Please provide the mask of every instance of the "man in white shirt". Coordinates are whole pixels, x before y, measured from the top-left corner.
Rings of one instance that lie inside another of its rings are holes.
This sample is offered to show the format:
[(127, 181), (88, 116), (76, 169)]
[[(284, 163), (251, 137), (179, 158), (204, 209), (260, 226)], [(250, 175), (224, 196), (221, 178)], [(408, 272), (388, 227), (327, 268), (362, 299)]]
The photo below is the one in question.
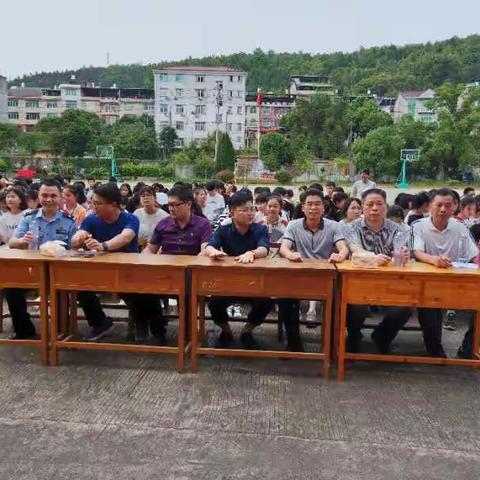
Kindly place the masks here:
[(206, 204), (203, 210), (205, 216), (212, 224), (220, 214), (224, 211), (225, 207), (225, 202), (224, 197), (220, 194), (219, 190), (218, 181), (209, 181), (206, 186), (207, 194), (207, 199)]
[(360, 174), (360, 179), (354, 182), (352, 189), (352, 198), (361, 198), (363, 193), (364, 192), (373, 188), (376, 188), (377, 184), (370, 179), (370, 172), (368, 169), (364, 169)]

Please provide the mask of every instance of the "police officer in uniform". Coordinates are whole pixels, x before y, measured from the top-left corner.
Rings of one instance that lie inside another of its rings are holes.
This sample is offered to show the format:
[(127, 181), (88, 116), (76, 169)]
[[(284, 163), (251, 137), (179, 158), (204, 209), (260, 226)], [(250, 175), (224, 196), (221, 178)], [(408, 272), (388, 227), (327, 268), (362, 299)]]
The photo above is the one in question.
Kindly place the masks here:
[[(74, 218), (60, 210), (62, 195), (61, 186), (58, 181), (52, 178), (46, 178), (40, 183), (39, 196), (41, 208), (32, 210), (25, 215), (16, 230), (14, 236), (9, 243), (9, 248), (24, 249), (38, 249), (44, 242), (57, 240), (65, 242), (70, 249), (70, 242), (77, 229)], [(36, 331), (28, 313), (24, 289), (13, 288), (4, 290), (5, 295), (11, 315), (15, 334), (11, 339), (30, 339), (36, 337)]]

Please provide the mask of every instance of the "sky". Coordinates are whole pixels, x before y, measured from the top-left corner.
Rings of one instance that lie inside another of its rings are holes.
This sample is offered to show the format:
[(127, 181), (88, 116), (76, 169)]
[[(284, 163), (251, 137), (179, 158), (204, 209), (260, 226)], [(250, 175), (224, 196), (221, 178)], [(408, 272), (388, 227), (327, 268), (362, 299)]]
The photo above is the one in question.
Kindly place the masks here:
[(150, 63), (225, 53), (250, 52), (259, 47), (265, 50), (296, 52), (327, 53), (337, 51), (353, 51), (359, 48), (392, 44), (400, 45), (448, 39), (454, 36), (462, 37), (480, 32), (480, 0), (458, 0), (451, 2), (436, 0), (225, 0), (84, 0), (21, 0), (21, 2), (2, 2), (0, 9), (2, 44), (0, 51), (0, 73), (10, 79), (20, 75), (34, 72), (73, 69), (83, 66), (107, 66), (107, 52), (111, 64)]

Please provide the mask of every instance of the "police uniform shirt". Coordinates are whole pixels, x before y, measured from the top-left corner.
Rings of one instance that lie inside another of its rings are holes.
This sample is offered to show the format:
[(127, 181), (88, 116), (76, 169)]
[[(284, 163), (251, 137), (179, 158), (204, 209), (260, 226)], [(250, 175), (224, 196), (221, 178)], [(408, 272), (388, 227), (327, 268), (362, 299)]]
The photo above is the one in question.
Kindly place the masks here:
[(15, 238), (21, 239), (28, 231), (32, 231), (35, 221), (38, 229), (38, 240), (37, 244), (39, 248), (44, 242), (58, 240), (66, 243), (68, 248), (70, 248), (71, 240), (77, 229), (74, 219), (69, 215), (61, 210), (57, 210), (56, 214), (50, 219), (45, 218), (43, 214), (43, 209), (35, 209), (25, 214), (15, 233)]

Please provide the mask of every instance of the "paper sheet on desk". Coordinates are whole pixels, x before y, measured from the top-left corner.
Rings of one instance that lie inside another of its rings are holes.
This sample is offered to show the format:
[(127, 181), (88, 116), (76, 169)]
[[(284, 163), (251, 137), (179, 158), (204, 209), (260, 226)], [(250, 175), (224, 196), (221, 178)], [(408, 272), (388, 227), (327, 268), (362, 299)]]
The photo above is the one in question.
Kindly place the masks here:
[(478, 268), (477, 264), (473, 263), (456, 262), (452, 262), (452, 266), (453, 268), (466, 269), (476, 269)]

